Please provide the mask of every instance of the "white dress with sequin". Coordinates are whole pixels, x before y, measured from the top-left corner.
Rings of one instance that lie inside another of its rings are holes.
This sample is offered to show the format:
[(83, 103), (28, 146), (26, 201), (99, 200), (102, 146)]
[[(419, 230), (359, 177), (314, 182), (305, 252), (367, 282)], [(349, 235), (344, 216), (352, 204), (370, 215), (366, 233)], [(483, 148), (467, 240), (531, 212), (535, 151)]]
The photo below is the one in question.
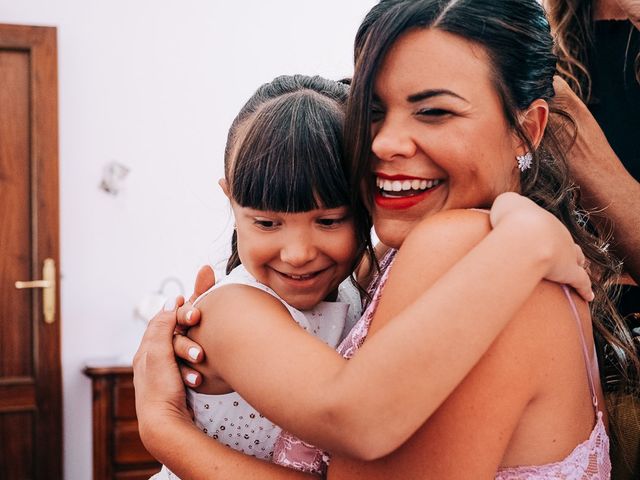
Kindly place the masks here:
[[(273, 456), (274, 445), (281, 431), (279, 427), (258, 412), (236, 392), (219, 395), (202, 394), (188, 388), (187, 395), (188, 401), (194, 413), (194, 422), (205, 434), (234, 449), (270, 462)], [(222, 285), (237, 284), (249, 285), (268, 293), (280, 300), (290, 313), (294, 321), (308, 332), (335, 348), (359, 318), (361, 313), (360, 296), (357, 290), (348, 279), (339, 286), (337, 302), (321, 302), (309, 311), (301, 311), (287, 304), (270, 288), (260, 283), (241, 265), (195, 301), (194, 306), (206, 295)], [(179, 478), (163, 465), (162, 470), (151, 478), (155, 480)]]

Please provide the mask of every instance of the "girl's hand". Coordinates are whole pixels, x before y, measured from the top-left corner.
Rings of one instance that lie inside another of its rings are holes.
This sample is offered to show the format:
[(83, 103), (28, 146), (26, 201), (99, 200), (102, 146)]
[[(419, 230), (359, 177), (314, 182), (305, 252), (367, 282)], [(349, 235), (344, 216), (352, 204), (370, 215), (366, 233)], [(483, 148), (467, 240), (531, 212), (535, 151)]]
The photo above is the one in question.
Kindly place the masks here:
[[(177, 358), (190, 364), (196, 364), (202, 362), (205, 356), (201, 346), (194, 342), (186, 336), (188, 329), (197, 324), (200, 320), (200, 311), (191, 305), (197, 298), (211, 288), (215, 283), (215, 275), (213, 269), (207, 265), (200, 268), (196, 277), (194, 288), (194, 292), (187, 302), (181, 305), (177, 311), (175, 333), (173, 340), (174, 353)], [(182, 378), (185, 384), (191, 387), (195, 387), (201, 384), (202, 380), (202, 376), (199, 372), (180, 362), (179, 366)]]
[(149, 435), (153, 435), (153, 427), (163, 423), (168, 416), (191, 422), (191, 416), (187, 408), (185, 391), (173, 350), (172, 342), (176, 320), (176, 305), (170, 305), (157, 314), (149, 323), (133, 360), (133, 365), (136, 409), (143, 441), (150, 441)]
[(526, 232), (527, 244), (522, 246), (523, 251), (536, 249), (549, 267), (544, 277), (548, 280), (569, 285), (575, 289), (579, 295), (587, 301), (591, 301), (594, 297), (589, 276), (585, 268), (586, 263), (584, 255), (579, 246), (575, 244), (568, 230), (555, 216), (543, 209), (527, 198), (513, 192), (509, 192), (499, 195), (495, 200), (490, 213), (490, 220), (493, 228), (504, 227), (516, 229)]

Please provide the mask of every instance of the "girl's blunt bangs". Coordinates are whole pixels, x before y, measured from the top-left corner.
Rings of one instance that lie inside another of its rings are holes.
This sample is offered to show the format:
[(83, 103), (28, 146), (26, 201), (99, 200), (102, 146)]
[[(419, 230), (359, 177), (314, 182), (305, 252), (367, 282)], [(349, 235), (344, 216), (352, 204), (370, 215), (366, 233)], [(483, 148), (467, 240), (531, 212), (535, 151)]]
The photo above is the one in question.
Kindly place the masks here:
[(350, 192), (343, 157), (342, 132), (343, 114), (334, 102), (311, 90), (301, 90), (266, 102), (245, 125), (243, 138), (238, 138), (238, 147), (232, 160), (230, 184), (231, 196), (241, 206), (261, 210), (292, 213), (309, 211), (318, 208), (334, 208), (350, 204)]

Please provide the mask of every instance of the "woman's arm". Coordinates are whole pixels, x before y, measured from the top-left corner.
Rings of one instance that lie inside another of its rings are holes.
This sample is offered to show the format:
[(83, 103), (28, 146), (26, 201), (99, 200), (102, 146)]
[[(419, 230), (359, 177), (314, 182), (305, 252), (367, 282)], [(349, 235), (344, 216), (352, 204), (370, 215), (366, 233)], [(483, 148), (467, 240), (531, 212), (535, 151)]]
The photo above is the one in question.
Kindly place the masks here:
[[(412, 478), (444, 480), (465, 478), (493, 479), (500, 464), (530, 465), (556, 461), (589, 436), (593, 423), (593, 410), (587, 385), (587, 376), (575, 321), (562, 291), (553, 283), (541, 282), (478, 362), (441, 406), (411, 438), (391, 454), (371, 462), (361, 462), (333, 456), (329, 473), (329, 479), (361, 479)], [(475, 227), (461, 218), (468, 235), (458, 235), (460, 227), (442, 231), (437, 237), (429, 230), (415, 231), (398, 254), (371, 330), (375, 341), (377, 329), (384, 335), (385, 326), (404, 308), (404, 303), (416, 298), (473, 247)], [(468, 342), (469, 330), (461, 330), (458, 338), (446, 346), (462, 355)], [(472, 313), (477, 310), (478, 304), (460, 292), (452, 292)], [(448, 375), (449, 364), (442, 364), (435, 375)], [(505, 253), (502, 262), (512, 261), (517, 252)], [(588, 306), (582, 303), (579, 307), (584, 318), (588, 319)], [(524, 411), (527, 415), (524, 421), (526, 433), (518, 430)], [(498, 275), (486, 277), (485, 282), (492, 284)], [(510, 296), (515, 289), (507, 287), (503, 293)], [(428, 265), (429, 275), (422, 275)], [(530, 242), (521, 247), (529, 249)], [(410, 285), (407, 278), (415, 279)]]
[[(241, 296), (241, 288), (221, 288), (219, 295), (212, 296), (202, 305), (203, 323), (208, 324), (206, 338), (199, 339), (207, 352), (215, 352), (215, 366), (207, 364), (208, 373), (222, 378), (259, 410), (276, 423), (303, 438), (324, 448), (364, 459), (379, 457), (399, 446), (429, 417), (469, 371), (544, 276), (550, 272), (550, 261), (558, 248), (552, 242), (567, 242), (576, 257), (574, 246), (568, 234), (556, 221), (540, 217), (537, 208), (534, 215), (513, 215), (510, 221), (506, 220), (484, 238), (489, 228), (488, 216), (483, 213), (467, 211), (444, 212), (428, 219), (409, 236), (406, 242), (420, 241), (424, 249), (443, 248), (453, 239), (464, 238), (472, 251), (440, 277), (430, 277), (431, 266), (425, 265), (422, 275), (434, 280), (427, 292), (411, 303), (378, 334), (366, 342), (358, 354), (348, 362), (313, 337), (303, 334), (283, 312), (282, 305), (265, 306), (259, 295)], [(224, 315), (208, 316), (212, 312), (223, 313), (229, 304), (242, 305), (229, 320)], [(464, 348), (450, 349), (451, 341), (465, 341)], [(412, 288), (413, 279), (407, 279), (407, 292)]]
[(556, 93), (555, 102), (574, 117), (578, 128), (576, 141), (569, 153), (568, 157), (571, 174), (580, 186), (584, 207), (597, 212), (594, 216), (598, 221), (608, 221), (613, 231), (613, 239), (616, 252), (624, 262), (625, 269), (634, 279), (636, 283), (640, 283), (640, 214), (640, 185), (626, 170), (607, 141), (604, 134), (586, 106), (574, 93), (565, 81), (555, 76), (554, 85)]
[[(527, 465), (557, 461), (588, 437), (593, 426), (593, 408), (590, 404), (584, 363), (575, 323), (566, 300), (557, 285), (543, 281), (470, 372), (440, 407), (411, 438), (391, 454), (371, 462), (362, 462), (333, 456), (329, 473), (330, 480), (349, 479), (383, 480), (389, 478), (410, 478), (452, 480), (463, 478), (493, 479), (500, 464)], [(396, 297), (407, 295), (405, 278), (411, 274), (423, 286), (430, 281), (420, 276), (420, 268), (427, 264), (440, 268), (443, 264), (439, 255), (414, 249), (400, 253), (386, 287), (389, 296), (383, 297), (374, 324), (387, 322), (403, 305), (395, 302)], [(445, 255), (455, 262), (455, 254), (463, 254), (466, 247), (458, 238), (451, 238)], [(448, 347), (459, 352), (464, 351), (466, 339), (451, 342)], [(518, 430), (525, 411), (525, 429), (535, 421), (538, 429)], [(417, 265), (412, 254), (421, 253), (425, 260)], [(552, 433), (546, 437), (535, 437), (545, 428)], [(547, 412), (543, 419), (539, 415), (540, 409)], [(575, 406), (587, 403), (582, 411)], [(472, 310), (474, 305), (461, 298)], [(446, 372), (448, 365), (441, 365), (440, 369)], [(550, 406), (549, 398), (556, 399)]]
[(133, 362), (136, 399), (136, 409), (140, 434), (146, 448), (152, 455), (183, 479), (259, 479), (302, 480), (316, 477), (259, 460), (231, 449), (203, 434), (193, 423), (187, 409), (184, 389), (173, 353), (172, 340), (175, 324), (175, 311), (171, 310), (157, 314), (147, 328)]

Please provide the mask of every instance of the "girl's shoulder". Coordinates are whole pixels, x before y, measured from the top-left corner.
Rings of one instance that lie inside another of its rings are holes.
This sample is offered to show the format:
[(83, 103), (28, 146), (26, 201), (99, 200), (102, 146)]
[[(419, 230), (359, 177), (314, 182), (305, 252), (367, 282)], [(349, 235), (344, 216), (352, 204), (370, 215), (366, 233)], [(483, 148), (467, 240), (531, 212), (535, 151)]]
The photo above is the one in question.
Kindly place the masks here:
[(359, 305), (359, 296), (356, 298), (348, 285), (340, 285), (338, 302), (321, 302), (308, 310), (301, 310), (289, 304), (268, 286), (258, 281), (241, 264), (217, 283), (214, 287), (195, 301), (204, 318), (214, 318), (205, 325), (203, 321), (201, 327), (212, 335), (217, 334), (221, 322), (233, 324), (231, 328), (241, 336), (247, 333), (239, 330), (238, 325), (250, 326), (256, 321), (267, 323), (275, 327), (285, 324), (296, 324), (310, 334), (335, 348), (343, 336), (346, 326), (355, 323), (360, 312)]
[(254, 314), (263, 311), (273, 313), (279, 311), (285, 314), (291, 308), (268, 286), (258, 281), (243, 265), (240, 265), (219, 280), (209, 290), (198, 297), (194, 303), (201, 311), (204, 316), (211, 317), (215, 316), (218, 320), (231, 319), (237, 315)]
[[(216, 278), (216, 284), (203, 293), (194, 301), (193, 306), (198, 306), (200, 309), (200, 303), (213, 292), (224, 286), (233, 285), (246, 285), (269, 294), (270, 295), (279, 298), (273, 290), (267, 286), (261, 283), (250, 273), (246, 269), (243, 265), (239, 265), (226, 275)], [(238, 289), (240, 291), (250, 292), (250, 290)]]

